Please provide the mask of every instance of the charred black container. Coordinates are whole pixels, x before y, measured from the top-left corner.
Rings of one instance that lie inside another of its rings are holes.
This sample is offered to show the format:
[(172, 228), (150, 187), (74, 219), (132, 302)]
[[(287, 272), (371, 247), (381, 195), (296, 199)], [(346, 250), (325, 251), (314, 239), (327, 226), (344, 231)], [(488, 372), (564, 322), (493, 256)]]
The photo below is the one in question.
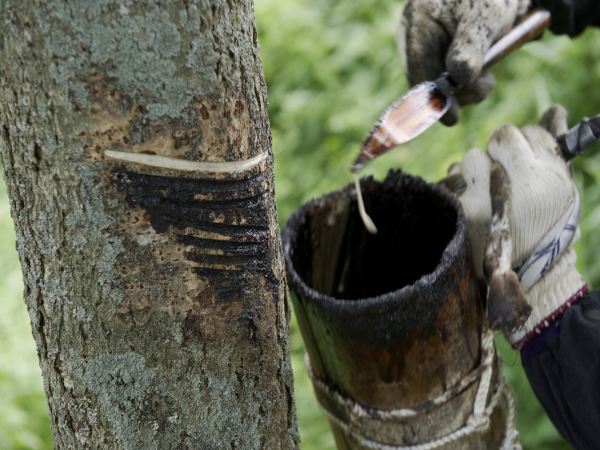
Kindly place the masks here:
[[(451, 388), (479, 364), (483, 309), (473, 272), (464, 214), (458, 200), (443, 188), (428, 184), (419, 178), (391, 170), (384, 182), (362, 179), (362, 191), (367, 209), (378, 229), (378, 234), (372, 235), (367, 232), (359, 216), (355, 191), (352, 185), (305, 204), (289, 218), (282, 235), (288, 280), (297, 317), (315, 375), (344, 396), (368, 408), (387, 410), (419, 407)], [(334, 431), (340, 446), (339, 429)]]

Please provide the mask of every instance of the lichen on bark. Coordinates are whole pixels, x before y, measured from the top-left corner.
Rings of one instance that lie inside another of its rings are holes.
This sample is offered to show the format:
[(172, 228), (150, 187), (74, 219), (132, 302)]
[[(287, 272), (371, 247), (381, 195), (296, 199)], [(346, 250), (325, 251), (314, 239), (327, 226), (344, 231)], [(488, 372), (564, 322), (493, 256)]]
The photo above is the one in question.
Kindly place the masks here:
[[(251, 1), (58, 1), (4, 2), (0, 14), (4, 28), (0, 44), (5, 63), (0, 69), (0, 148), (25, 284), (25, 298), (42, 367), (56, 448), (151, 449), (298, 448), (288, 341), (289, 312), (276, 217), (271, 146), (265, 90)], [(106, 149), (200, 161), (237, 161), (269, 152), (264, 163), (246, 172), (215, 175), (171, 170), (112, 160), (103, 156)]]

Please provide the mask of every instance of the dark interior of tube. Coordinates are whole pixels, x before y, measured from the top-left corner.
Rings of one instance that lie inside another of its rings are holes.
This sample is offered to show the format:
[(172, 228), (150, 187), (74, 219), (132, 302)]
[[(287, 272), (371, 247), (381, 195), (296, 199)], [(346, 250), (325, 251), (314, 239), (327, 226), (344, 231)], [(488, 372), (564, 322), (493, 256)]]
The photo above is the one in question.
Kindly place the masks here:
[(439, 263), (444, 250), (456, 232), (457, 213), (452, 204), (422, 181), (406, 175), (398, 176), (396, 180), (390, 180), (391, 174), (384, 183), (367, 180), (363, 181), (362, 188), (366, 209), (379, 230), (375, 236), (368, 233), (359, 215), (356, 199), (351, 188), (329, 195), (310, 205), (296, 235), (292, 257), (294, 269), (308, 286), (325, 295), (348, 300), (370, 298), (394, 291), (414, 283), (424, 275), (432, 273)]

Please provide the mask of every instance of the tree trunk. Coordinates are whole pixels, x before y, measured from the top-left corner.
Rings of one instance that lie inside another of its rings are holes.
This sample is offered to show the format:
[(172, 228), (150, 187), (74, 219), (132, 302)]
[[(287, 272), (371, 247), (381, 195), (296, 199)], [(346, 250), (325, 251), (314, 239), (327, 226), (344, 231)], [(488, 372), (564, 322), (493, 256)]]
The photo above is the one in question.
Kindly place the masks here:
[[(77, 0), (27, 1), (8, 0), (1, 5), (0, 78), (1, 153), (25, 284), (25, 297), (42, 370), (56, 449), (285, 449), (298, 447), (288, 343), (289, 309), (276, 215), (271, 148), (266, 96), (251, 0), (114, 1)], [(182, 165), (181, 161), (255, 161), (251, 167), (226, 166), (221, 173), (206, 172), (203, 165)], [(125, 161), (133, 154), (141, 159)]]

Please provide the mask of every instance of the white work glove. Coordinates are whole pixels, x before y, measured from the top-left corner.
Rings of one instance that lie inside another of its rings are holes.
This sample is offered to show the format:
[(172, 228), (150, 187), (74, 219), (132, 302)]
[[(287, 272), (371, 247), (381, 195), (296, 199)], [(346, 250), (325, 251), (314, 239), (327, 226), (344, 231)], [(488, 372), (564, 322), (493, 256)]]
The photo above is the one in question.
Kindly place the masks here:
[(481, 148), (473, 148), (466, 154), (461, 162), (453, 165), (449, 170), (447, 180), (457, 177), (461, 181), (457, 184), (447, 183), (449, 188), (458, 196), (464, 210), (477, 279), (485, 280), (483, 264), (485, 250), (486, 238), (490, 230), (491, 216), (490, 183), (490, 173), (492, 162), (487, 154)]
[(461, 92), (457, 93), (450, 109), (440, 121), (449, 126), (457, 123), (459, 116), (459, 107), (482, 101), (495, 86), (495, 78), (489, 73), (481, 74), (484, 57), (491, 45), (510, 29), (519, 18), (526, 13), (529, 6), (529, 0), (407, 0), (405, 7), (396, 31), (396, 39), (403, 62), (406, 75), (411, 86), (427, 80), (434, 80), (447, 71), (455, 82), (466, 87)]
[(510, 182), (508, 204), (508, 215), (512, 245), (512, 265), (516, 270), (528, 304), (532, 307), (532, 312), (522, 328), (512, 331), (506, 338), (518, 349), (561, 314), (568, 306), (585, 292), (587, 286), (575, 268), (576, 256), (573, 246), (580, 237), (578, 225), (581, 213), (577, 189), (571, 177), (570, 166), (563, 158), (555, 138), (567, 131), (566, 112), (562, 106), (555, 105), (546, 112), (537, 126), (531, 125), (520, 130), (509, 124), (496, 130), (489, 139), (487, 155), (478, 148), (468, 152), (461, 163), (452, 167), (450, 174), (456, 176), (460, 175), (464, 181), (461, 189), (455, 189), (465, 211), (478, 277), (482, 276), (482, 265), (486, 235), (491, 223), (492, 206), (489, 194), (489, 170), (494, 160), (503, 165)]

